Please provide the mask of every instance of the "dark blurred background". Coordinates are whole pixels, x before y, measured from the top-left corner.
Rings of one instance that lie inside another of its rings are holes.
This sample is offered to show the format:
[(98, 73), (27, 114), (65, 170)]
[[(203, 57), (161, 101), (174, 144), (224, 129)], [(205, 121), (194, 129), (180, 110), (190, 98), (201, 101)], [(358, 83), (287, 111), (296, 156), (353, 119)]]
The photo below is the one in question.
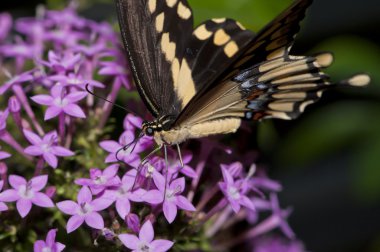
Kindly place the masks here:
[[(292, 205), (295, 210), (289, 221), (299, 237), (305, 244), (308, 251), (337, 252), (380, 252), (380, 62), (380, 5), (378, 0), (316, 0), (308, 13), (293, 50), (293, 54), (308, 54), (318, 51), (333, 51), (336, 57), (335, 64), (326, 71), (336, 80), (346, 78), (357, 72), (368, 72), (374, 79), (368, 88), (337, 89), (326, 93), (320, 102), (308, 108), (299, 120), (287, 122), (270, 120), (254, 125), (255, 132), (251, 139), (259, 148), (261, 156), (259, 163), (268, 167), (270, 176), (282, 182), (285, 190), (279, 195), (283, 206)], [(236, 19), (252, 30), (257, 31), (288, 5), (292, 0), (188, 0), (194, 10), (197, 23), (207, 18), (228, 16)], [(1, 11), (9, 11), (16, 17), (34, 14), (35, 7), (39, 4), (45, 4), (50, 8), (60, 8), (66, 5), (66, 1), (58, 0), (15, 0), (1, 2), (0, 7)], [(84, 0), (78, 1), (81, 14), (91, 19), (115, 21), (116, 17), (112, 0)]]

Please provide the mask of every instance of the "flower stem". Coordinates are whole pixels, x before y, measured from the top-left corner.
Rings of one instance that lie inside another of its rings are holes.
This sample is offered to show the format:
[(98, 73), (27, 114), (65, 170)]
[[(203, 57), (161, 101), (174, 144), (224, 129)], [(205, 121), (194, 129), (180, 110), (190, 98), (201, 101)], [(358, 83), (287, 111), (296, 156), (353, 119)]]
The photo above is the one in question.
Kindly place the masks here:
[(66, 116), (65, 118), (65, 113), (61, 112), (61, 114), (59, 114), (59, 133), (60, 143), (62, 144), (64, 143), (65, 131), (65, 122)]
[(201, 220), (201, 223), (205, 223), (206, 222), (217, 213), (219, 212), (224, 208), (225, 208), (228, 202), (226, 202), (228, 201), (224, 198), (220, 200), (218, 204), (213, 207)]
[(36, 176), (40, 175), (44, 167), (45, 161), (42, 156), (38, 159), (37, 164), (35, 168), (35, 171), (34, 176)]
[(4, 142), (6, 143), (18, 152), (23, 156), (30, 161), (32, 160), (32, 158), (24, 153), (24, 148), (21, 146), (19, 144), (9, 133), (10, 132), (5, 131), (0, 135), (0, 139)]
[(40, 136), (44, 135), (44, 132), (41, 126), (38, 122), (32, 109), (25, 94), (23, 88), (18, 85), (14, 85), (13, 84), (12, 89), (16, 96), (17, 97), (24, 108), (27, 114), (31, 120), (33, 125), (37, 131)]

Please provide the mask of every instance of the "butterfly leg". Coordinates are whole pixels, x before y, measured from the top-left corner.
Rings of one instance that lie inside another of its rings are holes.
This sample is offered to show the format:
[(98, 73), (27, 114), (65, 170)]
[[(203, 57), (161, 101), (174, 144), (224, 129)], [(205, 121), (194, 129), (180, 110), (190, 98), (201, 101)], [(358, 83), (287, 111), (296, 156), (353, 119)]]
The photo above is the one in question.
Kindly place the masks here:
[(140, 172), (143, 166), (145, 165), (149, 158), (150, 157), (157, 152), (162, 149), (163, 145), (159, 145), (157, 148), (152, 151), (146, 156), (143, 159), (140, 163), (138, 167), (135, 169), (137, 170), (135, 179), (134, 180), (134, 181), (131, 191), (133, 191), (137, 181), (137, 179), (140, 174)]
[(179, 144), (175, 145), (177, 146), (177, 150), (181, 166), (182, 169), (184, 166), (184, 165), (182, 157), (181, 150)]

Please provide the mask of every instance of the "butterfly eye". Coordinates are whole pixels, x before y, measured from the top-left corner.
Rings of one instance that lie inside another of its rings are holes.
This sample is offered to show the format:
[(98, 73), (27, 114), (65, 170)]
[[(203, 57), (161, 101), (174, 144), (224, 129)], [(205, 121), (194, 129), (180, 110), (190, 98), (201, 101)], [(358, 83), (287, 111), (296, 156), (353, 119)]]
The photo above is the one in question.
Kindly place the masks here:
[(148, 136), (153, 136), (154, 134), (154, 129), (151, 127), (147, 127), (145, 131), (145, 134)]

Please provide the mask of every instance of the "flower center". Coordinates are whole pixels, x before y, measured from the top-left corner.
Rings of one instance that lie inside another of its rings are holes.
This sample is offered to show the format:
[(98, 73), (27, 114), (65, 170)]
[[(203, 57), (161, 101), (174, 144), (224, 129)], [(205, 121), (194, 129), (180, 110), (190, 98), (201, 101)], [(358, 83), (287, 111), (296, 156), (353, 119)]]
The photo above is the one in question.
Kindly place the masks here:
[(49, 247), (44, 247), (42, 250), (42, 252), (52, 252), (52, 249)]
[(144, 243), (146, 242), (141, 242), (138, 247), (138, 251), (141, 252), (150, 252), (152, 251), (149, 245), (150, 244)]
[(171, 189), (167, 189), (166, 193), (166, 197), (165, 200), (168, 201), (173, 201), (175, 198), (177, 194), (181, 192), (181, 188), (182, 187), (178, 186), (173, 190)]
[(100, 185), (105, 184), (107, 180), (104, 176), (97, 176), (94, 180), (95, 184)]
[(67, 99), (65, 98), (61, 99), (63, 98), (58, 97), (56, 99), (55, 97), (54, 103), (55, 105), (62, 108), (66, 106), (67, 106), (68, 102), (69, 103)]
[(25, 199), (32, 199), (34, 196), (34, 191), (32, 189), (32, 184), (30, 180), (26, 185), (21, 185), (19, 188), (19, 193), (20, 197), (21, 197)]
[(80, 210), (79, 214), (81, 215), (85, 215), (92, 212), (92, 208), (91, 205), (90, 205), (86, 202), (82, 203), (80, 205)]
[(229, 196), (233, 199), (238, 199), (240, 198), (240, 194), (239, 190), (235, 187), (229, 187), (228, 192)]

